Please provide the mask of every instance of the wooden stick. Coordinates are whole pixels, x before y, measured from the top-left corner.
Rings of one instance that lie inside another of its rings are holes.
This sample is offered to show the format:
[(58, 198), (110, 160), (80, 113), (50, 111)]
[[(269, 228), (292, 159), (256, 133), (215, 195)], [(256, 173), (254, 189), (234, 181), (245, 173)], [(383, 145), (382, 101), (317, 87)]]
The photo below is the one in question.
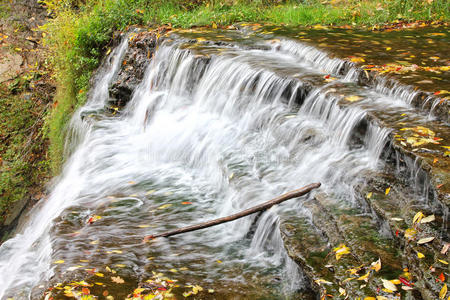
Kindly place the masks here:
[(232, 215), (205, 222), (198, 224), (189, 226), (158, 234), (146, 236), (144, 239), (144, 243), (152, 239), (160, 237), (167, 237), (201, 229), (217, 225), (235, 220), (249, 215), (261, 211), (266, 210), (272, 207), (272, 206), (293, 198), (299, 197), (308, 193), (312, 190), (316, 188), (320, 187), (321, 183), (314, 183), (304, 187), (284, 194), (278, 197), (266, 202)]

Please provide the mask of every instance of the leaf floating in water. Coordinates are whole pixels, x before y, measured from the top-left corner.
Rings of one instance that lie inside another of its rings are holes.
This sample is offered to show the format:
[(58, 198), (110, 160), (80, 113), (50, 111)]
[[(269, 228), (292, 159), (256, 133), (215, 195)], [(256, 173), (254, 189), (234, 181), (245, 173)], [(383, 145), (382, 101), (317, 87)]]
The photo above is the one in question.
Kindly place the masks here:
[(390, 281), (385, 279), (381, 279), (384, 287), (385, 288), (388, 290), (393, 291), (397, 291), (397, 287)]
[(160, 209), (165, 209), (173, 205), (171, 204), (167, 204), (163, 205), (157, 208)]
[(362, 97), (355, 95), (351, 95), (353, 96), (348, 96), (344, 98), (346, 100), (352, 102), (358, 101), (362, 99)]
[(55, 264), (62, 264), (66, 261), (62, 260), (58, 260), (56, 261), (52, 262)]
[(434, 221), (435, 221), (435, 216), (434, 214), (429, 216), (428, 216), (424, 218), (419, 222), (421, 223), (428, 223)]
[(371, 269), (375, 270), (377, 273), (381, 268), (381, 259), (379, 258), (376, 262), (372, 262), (371, 267)]
[(350, 254), (350, 249), (346, 246), (343, 244), (333, 249), (333, 252), (334, 250), (336, 256), (336, 260), (339, 260), (343, 255)]
[(331, 285), (332, 283), (332, 282), (322, 279), (318, 279), (314, 281), (319, 285), (324, 284), (326, 284)]
[(350, 57), (350, 61), (356, 63), (361, 63), (366, 61), (362, 58), (360, 57), (356, 57), (352, 56), (354, 57)]
[(112, 281), (119, 284), (123, 284), (125, 281), (119, 276), (116, 277), (112, 276), (111, 279)]
[(434, 237), (428, 237), (420, 239), (419, 240), (417, 243), (419, 244), (423, 244), (428, 243), (434, 240), (436, 238)]
[(405, 238), (411, 239), (414, 238), (417, 233), (417, 231), (415, 229), (409, 228), (405, 230), (405, 235), (404, 233)]
[(155, 192), (157, 191), (155, 190), (149, 190), (149, 191), (145, 193), (145, 195), (149, 195), (154, 193)]
[(103, 217), (96, 215), (91, 216), (88, 220), (87, 223), (87, 224), (91, 224), (101, 219)]
[(413, 224), (418, 223), (421, 221), (424, 216), (424, 215), (420, 210), (413, 218)]
[(447, 293), (447, 284), (444, 284), (444, 285), (440, 291), (439, 294), (439, 299), (444, 299)]
[(361, 276), (358, 278), (356, 279), (360, 281), (364, 281), (368, 282), (368, 279), (370, 275), (370, 271), (368, 271), (365, 275)]
[(183, 205), (187, 205), (192, 204), (192, 202), (187, 201), (180, 203)]

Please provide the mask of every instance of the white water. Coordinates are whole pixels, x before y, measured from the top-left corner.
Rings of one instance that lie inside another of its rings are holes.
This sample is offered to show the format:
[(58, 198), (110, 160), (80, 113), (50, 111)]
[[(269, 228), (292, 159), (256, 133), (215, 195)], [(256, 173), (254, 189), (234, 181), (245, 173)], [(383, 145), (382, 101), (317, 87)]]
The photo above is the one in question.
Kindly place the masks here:
[[(231, 51), (220, 56), (213, 56), (209, 64), (205, 64), (189, 51), (179, 49), (177, 43), (160, 46), (133, 98), (120, 116), (103, 115), (100, 119), (80, 116), (84, 113), (101, 109), (107, 101), (107, 88), (116, 73), (127, 45), (125, 41), (111, 55), (111, 63), (101, 70), (88, 105), (74, 115), (71, 125), (71, 155), (49, 197), (30, 213), (30, 221), (13, 237), (0, 247), (0, 298), (14, 295), (15, 299), (32, 298), (48, 280), (60, 281), (70, 277), (70, 273), (62, 273), (70, 266), (79, 264), (79, 259), (87, 257), (98, 268), (115, 263), (129, 264), (131, 277), (146, 273), (149, 266), (145, 260), (149, 254), (156, 257), (151, 268), (162, 272), (185, 265), (196, 272), (192, 277), (208, 282), (220, 279), (223, 285), (241, 284), (247, 286), (252, 278), (266, 286), (276, 274), (284, 279), (279, 293), (289, 293), (303, 286), (301, 272), (285, 253), (277, 225), (284, 212), (301, 209), (301, 200), (292, 200), (263, 214), (250, 241), (245, 241), (255, 217), (245, 218), (226, 225), (184, 235), (172, 240), (159, 240), (149, 246), (140, 244), (144, 235), (227, 215), (270, 199), (282, 193), (313, 182), (322, 182), (322, 190), (333, 194), (337, 200), (352, 202), (352, 184), (361, 180), (362, 171), (376, 168), (388, 131), (371, 126), (362, 145), (350, 147), (349, 142), (354, 129), (367, 113), (359, 106), (340, 108), (337, 104), (338, 99), (328, 93), (329, 86), (318, 88), (305, 99), (301, 108), (296, 107), (293, 99), (284, 97), (286, 89), (292, 89), (291, 95), (295, 95), (298, 86), (292, 86), (290, 81), (265, 67), (274, 54), (253, 50)], [(277, 68), (292, 68), (298, 57), (277, 56)], [(316, 62), (306, 59), (297, 72), (319, 73), (311, 66)], [(102, 215), (102, 219), (90, 226), (85, 221), (93, 214)], [(191, 71), (203, 67), (203, 76), (199, 77)], [(121, 250), (123, 254), (105, 255), (110, 250)], [(52, 260), (65, 260), (63, 265), (53, 265)], [(164, 204), (173, 204), (169, 209), (157, 209)], [(138, 224), (151, 224), (150, 228), (137, 228)], [(183, 201), (191, 201), (192, 205), (179, 205)], [(329, 71), (339, 68), (334, 62)], [(263, 270), (272, 270), (266, 277)]]

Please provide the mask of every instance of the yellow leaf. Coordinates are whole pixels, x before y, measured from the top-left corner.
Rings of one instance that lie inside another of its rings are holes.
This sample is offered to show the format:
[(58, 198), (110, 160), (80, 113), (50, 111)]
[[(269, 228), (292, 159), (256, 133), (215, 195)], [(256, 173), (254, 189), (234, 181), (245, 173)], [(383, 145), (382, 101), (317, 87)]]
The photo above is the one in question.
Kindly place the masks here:
[(444, 284), (444, 285), (440, 291), (439, 294), (439, 299), (444, 299), (447, 293), (447, 284)]
[(419, 244), (423, 244), (433, 241), (435, 237), (428, 237), (420, 239), (417, 243)]
[(409, 228), (405, 230), (405, 235), (404, 233), (405, 238), (409, 238), (410, 239), (414, 237), (417, 233), (417, 231), (415, 229)]
[(66, 261), (62, 260), (58, 260), (56, 261), (52, 262), (55, 264), (62, 264)]
[(338, 260), (344, 255), (348, 254), (350, 253), (350, 249), (346, 246), (343, 244), (341, 244), (341, 245), (333, 249), (334, 253), (335, 251), (336, 259)]
[(100, 272), (94, 274), (99, 277), (104, 277), (104, 274), (102, 273), (98, 273)]
[(366, 61), (362, 58), (358, 57), (352, 57), (350, 60), (355, 63), (365, 62)]
[(344, 296), (343, 295), (345, 296), (346, 294), (346, 290), (341, 287), (339, 287), (340, 296)]
[(367, 282), (368, 280), (369, 274), (370, 276), (370, 272), (369, 270), (366, 274), (358, 278), (357, 280), (363, 280)]
[(413, 218), (413, 224), (417, 223), (415, 222), (419, 223), (424, 216), (424, 215), (420, 210)]
[(319, 285), (323, 284), (321, 283), (326, 284), (332, 284), (332, 282), (327, 281), (323, 279), (318, 279), (314, 281)]
[(386, 50), (389, 51), (393, 48), (390, 47), (386, 47)]
[(425, 255), (420, 252), (417, 252), (417, 255), (419, 259), (421, 259), (425, 257)]
[(390, 191), (391, 188), (389, 186), (385, 191), (385, 195), (388, 195)]
[(167, 204), (163, 205), (157, 208), (160, 209), (165, 209), (173, 205), (171, 204)]
[(369, 192), (366, 196), (367, 199), (370, 199), (372, 196), (372, 192)]
[(375, 270), (377, 273), (381, 268), (381, 259), (379, 259), (375, 262), (372, 262), (371, 267), (371, 269)]
[(138, 225), (139, 228), (147, 228), (151, 226), (149, 225), (144, 225), (146, 224), (142, 225)]
[(376, 298), (374, 297), (365, 297), (364, 300), (376, 300)]
[(352, 102), (358, 101), (362, 99), (362, 97), (355, 95), (351, 95), (353, 96), (348, 96), (344, 98), (346, 100)]
[(424, 218), (419, 222), (421, 223), (427, 223), (431, 222), (435, 220), (435, 215), (431, 215), (429, 216), (428, 216)]
[(214, 22), (212, 22), (212, 27), (213, 29), (217, 29), (217, 24)]
[(173, 273), (177, 273), (178, 271), (175, 269), (170, 269), (169, 271)]
[(396, 285), (401, 284), (401, 281), (398, 279), (393, 279), (395, 280), (390, 280), (391, 283), (396, 284)]
[(111, 279), (112, 281), (119, 284), (123, 284), (125, 281), (119, 276), (116, 277), (112, 276)]
[(397, 287), (391, 282), (389, 280), (381, 279), (384, 287), (389, 290), (392, 291), (397, 291)]
[(450, 264), (448, 262), (444, 260), (438, 259), (438, 261), (446, 265)]

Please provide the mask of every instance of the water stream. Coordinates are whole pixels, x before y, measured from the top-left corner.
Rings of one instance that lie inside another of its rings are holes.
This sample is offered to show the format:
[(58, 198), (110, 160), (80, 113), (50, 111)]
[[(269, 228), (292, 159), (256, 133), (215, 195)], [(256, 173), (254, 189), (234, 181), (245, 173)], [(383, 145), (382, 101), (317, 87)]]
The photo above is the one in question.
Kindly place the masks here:
[[(131, 100), (119, 115), (104, 111), (108, 98), (108, 88), (119, 68), (128, 45), (126, 39), (111, 53), (98, 73), (88, 103), (73, 116), (66, 150), (70, 154), (61, 175), (56, 179), (50, 195), (32, 210), (15, 235), (0, 247), (0, 298), (33, 299), (41, 297), (48, 284), (87, 276), (84, 268), (95, 268), (101, 272), (107, 266), (114, 268), (126, 282), (121, 289), (109, 289), (123, 299), (141, 279), (151, 276), (152, 271), (165, 273), (185, 284), (197, 284), (214, 289), (218, 298), (228, 299), (234, 294), (248, 299), (287, 297), (307, 288), (300, 268), (287, 256), (277, 224), (286, 212), (307, 215), (300, 200), (292, 200), (271, 209), (260, 216), (251, 216), (234, 222), (168, 239), (159, 239), (143, 245), (142, 239), (146, 235), (225, 216), (268, 200), (288, 191), (313, 182), (322, 182), (321, 191), (333, 195), (335, 201), (355, 205), (353, 185), (364, 180), (364, 171), (378, 169), (383, 163), (378, 159), (384, 147), (389, 130), (370, 124), (363, 137), (355, 138), (355, 131), (368, 111), (387, 107), (409, 109), (408, 103), (357, 85), (351, 78), (343, 76), (332, 82), (317, 85), (300, 104), (301, 83), (293, 84), (292, 76), (314, 78), (335, 72), (340, 66), (337, 60), (311, 60), (309, 56), (292, 50), (294, 46), (284, 51), (278, 47), (263, 50), (213, 46), (203, 48), (203, 56), (190, 51), (183, 39), (168, 40), (159, 46)], [(345, 107), (339, 106), (336, 91), (349, 91), (367, 98), (358, 105)], [(87, 221), (94, 216), (102, 217), (91, 224)], [(84, 266), (69, 271), (71, 266)]]

